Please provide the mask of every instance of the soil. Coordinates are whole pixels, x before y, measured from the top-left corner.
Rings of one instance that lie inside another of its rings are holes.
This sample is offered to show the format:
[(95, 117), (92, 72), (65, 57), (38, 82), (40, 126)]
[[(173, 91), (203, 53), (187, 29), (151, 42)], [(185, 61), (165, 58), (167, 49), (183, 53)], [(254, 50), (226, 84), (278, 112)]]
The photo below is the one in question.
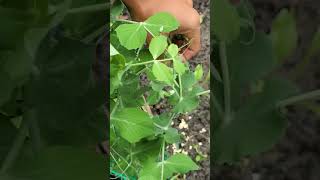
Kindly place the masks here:
[[(318, 180), (320, 176), (320, 116), (311, 111), (304, 105), (288, 106), (286, 116), (289, 123), (286, 133), (278, 143), (270, 150), (255, 157), (249, 157), (245, 158), (236, 165), (213, 166), (211, 173), (211, 179), (220, 180), (313, 180)], [(320, 2), (308, 0), (303, 1), (293, 0), (286, 0), (282, 1), (272, 0), (252, 0), (257, 15), (256, 19), (257, 29), (269, 32), (272, 20), (282, 8), (290, 7), (294, 7), (296, 11), (297, 24), (299, 35), (299, 46), (294, 54), (285, 63), (278, 73), (287, 78), (295, 81), (298, 86), (304, 92), (320, 88), (320, 64), (319, 60), (320, 56), (314, 57), (303, 73), (297, 78), (293, 78), (293, 73), (297, 65), (301, 60), (304, 52), (310, 42), (312, 36), (320, 23)], [(314, 103), (318, 109), (320, 101)]]
[[(183, 149), (195, 160), (197, 156), (206, 156), (200, 161), (195, 163), (199, 164), (200, 169), (187, 174), (186, 179), (189, 180), (199, 180), (197, 179), (205, 180), (210, 179), (210, 98), (207, 96), (203, 96), (201, 99), (199, 108), (187, 115), (187, 117), (182, 117), (188, 124), (188, 129), (180, 130), (190, 137), (189, 141), (186, 141)], [(199, 12), (202, 17), (201, 30), (201, 50), (197, 56), (190, 60), (190, 64), (193, 69), (198, 64), (202, 64), (206, 76), (209, 71), (210, 57), (210, 0), (193, 0), (194, 8)], [(203, 85), (204, 89), (210, 87), (207, 81)], [(199, 147), (198, 151), (193, 147), (197, 145)], [(192, 119), (188, 120), (188, 115)], [(194, 148), (190, 149), (190, 146)]]
[[(200, 99), (200, 106), (195, 110), (184, 115), (182, 115), (176, 119), (174, 121), (173, 127), (177, 128), (183, 136), (181, 143), (176, 145), (178, 152), (186, 153), (196, 162), (199, 167), (199, 170), (191, 172), (184, 176), (179, 176), (178, 179), (196, 180), (198, 179), (205, 180), (210, 179), (210, 98), (207, 96), (202, 96)], [(210, 0), (193, 0), (194, 8), (198, 11), (202, 18), (201, 29), (201, 51), (192, 59), (188, 61), (192, 70), (199, 64), (203, 65), (204, 73), (204, 78), (209, 73), (210, 55)], [(159, 113), (157, 114), (167, 111), (167, 108), (170, 108), (166, 102), (162, 100), (162, 102), (152, 108), (153, 113)], [(210, 85), (207, 81), (201, 83), (204, 89), (209, 89)], [(168, 148), (169, 152), (173, 153), (173, 145)], [(185, 123), (189, 125), (184, 128), (181, 127), (181, 123)], [(197, 161), (197, 157), (199, 158)]]

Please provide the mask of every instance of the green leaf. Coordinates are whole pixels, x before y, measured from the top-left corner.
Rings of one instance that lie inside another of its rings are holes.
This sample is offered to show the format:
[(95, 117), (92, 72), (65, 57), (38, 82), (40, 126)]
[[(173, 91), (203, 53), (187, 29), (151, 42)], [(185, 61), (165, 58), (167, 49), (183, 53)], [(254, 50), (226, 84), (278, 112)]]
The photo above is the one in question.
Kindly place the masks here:
[(186, 92), (190, 90), (190, 88), (192, 88), (196, 83), (197, 82), (193, 73), (189, 72), (187, 73), (186, 73), (181, 76), (182, 86), (184, 91)]
[(141, 139), (154, 134), (154, 128), (152, 119), (148, 116), (149, 115), (141, 110), (134, 108), (126, 108), (126, 109), (119, 110), (121, 111), (115, 113), (111, 118), (111, 123), (115, 125), (115, 127), (119, 130), (120, 134), (123, 138), (127, 140), (131, 143), (135, 143), (141, 140)]
[(162, 168), (162, 164), (164, 169), (163, 178), (166, 179), (173, 176), (173, 174), (178, 173), (184, 174), (190, 171), (194, 170), (198, 170), (199, 167), (187, 156), (183, 154), (175, 154), (165, 161), (163, 162), (158, 162), (158, 163), (150, 161), (143, 166), (143, 168), (140, 173), (140, 178), (144, 178), (144, 179), (152, 177), (154, 179), (161, 179)]
[[(227, 47), (227, 55), (229, 68), (230, 72), (232, 104), (235, 107), (241, 106), (243, 102), (239, 93), (243, 92), (251, 83), (256, 81), (264, 77), (276, 67), (277, 62), (273, 55), (272, 42), (270, 38), (264, 33), (257, 32), (255, 39), (250, 45), (245, 45), (239, 41), (235, 41)], [(214, 86), (218, 86), (222, 83), (214, 83)], [(219, 98), (219, 95), (215, 96)], [(263, 54), (263, 56), (260, 55)]]
[(167, 160), (165, 162), (165, 167), (171, 170), (172, 171), (184, 174), (188, 172), (189, 171), (194, 170), (198, 170), (199, 167), (186, 155), (182, 154), (177, 154), (172, 156)]
[(94, 151), (72, 147), (64, 146), (58, 146), (54, 147), (50, 147), (46, 148), (35, 158), (27, 158), (21, 159), (17, 166), (14, 170), (15, 177), (24, 178), (29, 178), (33, 180), (46, 180), (69, 179), (85, 180), (90, 179), (102, 179), (106, 177), (105, 171), (105, 167), (106, 159), (102, 156), (98, 154)]
[(141, 88), (139, 83), (140, 81), (139, 77), (129, 73), (130, 74), (126, 74), (122, 77), (121, 82), (122, 85), (118, 88), (119, 97), (121, 97), (122, 105), (125, 107), (135, 107), (142, 106), (144, 102), (143, 101), (142, 96), (145, 91), (145, 89)]
[(179, 52), (179, 50), (178, 46), (174, 44), (170, 44), (167, 51), (168, 51), (169, 55), (173, 58), (177, 56)]
[(153, 65), (152, 70), (153, 74), (158, 81), (164, 82), (169, 85), (172, 85), (173, 83), (174, 77), (172, 71), (173, 70), (166, 65), (160, 62), (156, 61), (155, 61)]
[(118, 55), (119, 53), (110, 42), (110, 56)]
[(312, 41), (311, 46), (308, 51), (308, 56), (311, 57), (315, 55), (317, 53), (319, 53), (320, 49), (320, 27), (315, 34)]
[(123, 11), (124, 7), (125, 7), (123, 3), (121, 2), (123, 1), (115, 1), (112, 5), (111, 10), (111, 14), (110, 12), (111, 16), (111, 20), (114, 21), (115, 21), (118, 16), (120, 16)]
[(105, 126), (103, 126), (103, 116), (98, 109), (104, 104), (104, 100), (105, 91), (102, 83), (100, 84), (93, 80), (92, 67), (92, 61), (95, 57), (95, 44), (90, 45), (84, 44), (79, 41), (66, 38), (58, 39), (53, 43), (48, 40), (41, 44), (38, 54), (36, 64), (41, 73), (37, 78), (28, 83), (32, 89), (30, 92), (29, 97), (36, 108), (36, 116), (42, 131), (41, 134), (44, 140), (50, 144), (59, 145), (87, 146), (95, 144), (105, 137)]
[(117, 35), (122, 46), (123, 46), (129, 50), (140, 48), (142, 47), (146, 40), (147, 34), (146, 30), (143, 27), (141, 23), (137, 23), (139, 24), (123, 24), (118, 27), (115, 31), (116, 31)]
[(24, 34), (28, 28), (30, 23), (32, 22), (34, 17), (33, 18), (32, 14), (20, 10), (9, 8), (5, 8), (1, 7), (0, 10), (0, 23), (1, 21), (0, 37), (1, 41), (0, 42), (0, 49), (15, 48), (19, 43), (23, 42)]
[(158, 92), (162, 91), (165, 86), (165, 84), (159, 83), (154, 81), (153, 80), (150, 84), (153, 90)]
[(157, 160), (160, 152), (161, 147), (161, 143), (160, 139), (156, 139), (158, 140), (147, 141), (143, 141), (136, 144), (132, 151), (132, 155), (137, 157), (139, 160), (139, 161), (143, 163), (149, 159), (156, 160)]
[(243, 157), (249, 155), (254, 155), (267, 150), (275, 144), (283, 134), (287, 124), (286, 120), (276, 108), (276, 103), (281, 100), (293, 95), (297, 93), (296, 87), (287, 80), (273, 78), (265, 82), (263, 91), (243, 100), (244, 104), (238, 109), (236, 109), (229, 122), (224, 122), (218, 115), (215, 120), (218, 124), (216, 128), (214, 128), (213, 139), (216, 139), (213, 142), (213, 157), (215, 162), (220, 163), (231, 163), (239, 160)]
[(165, 133), (164, 138), (166, 142), (171, 144), (179, 142), (181, 139), (181, 137), (177, 129), (176, 129), (169, 127), (168, 130), (165, 131)]
[(295, 18), (293, 13), (288, 11), (287, 9), (283, 9), (277, 16), (275, 20), (273, 21), (271, 34), (273, 47), (277, 60), (281, 63), (282, 62), (294, 51), (297, 46), (298, 39), (298, 35), (297, 30)]
[(33, 28), (26, 31), (24, 38), (24, 44), (27, 51), (32, 58), (35, 58), (37, 51), (40, 45), (40, 44), (44, 38), (47, 34), (49, 30), (48, 28)]
[(174, 69), (177, 73), (181, 75), (185, 73), (187, 69), (185, 65), (182, 61), (182, 58), (178, 56), (177, 56), (173, 58), (173, 63)]
[(150, 94), (147, 99), (147, 103), (150, 105), (154, 105), (158, 103), (159, 102), (161, 98), (159, 92), (155, 91), (151, 91)]
[(199, 104), (199, 98), (197, 96), (193, 95), (194, 96), (184, 96), (176, 105), (173, 110), (174, 112), (179, 113), (183, 113), (190, 112), (196, 108)]
[(175, 30), (178, 29), (179, 25), (179, 23), (176, 19), (175, 17), (168, 13), (164, 12), (160, 12), (150, 17), (146, 20), (144, 25), (146, 29), (147, 29), (155, 36), (159, 35), (161, 31), (162, 32), (170, 32)]
[(164, 52), (168, 45), (167, 41), (167, 37), (166, 37), (162, 35), (158, 36), (157, 36), (152, 39), (149, 46), (149, 50), (152, 55), (154, 60), (158, 58), (163, 52), (164, 54)]
[(202, 79), (203, 75), (203, 70), (202, 65), (198, 64), (200, 65), (197, 65), (197, 67), (195, 69), (194, 75), (196, 80), (198, 81)]
[(215, 35), (222, 41), (230, 42), (238, 38), (238, 37), (240, 33), (240, 18), (235, 7), (231, 5), (229, 1), (227, 0), (214, 0), (212, 4), (213, 8), (211, 17), (215, 17), (214, 18), (211, 29), (212, 30), (214, 35)]

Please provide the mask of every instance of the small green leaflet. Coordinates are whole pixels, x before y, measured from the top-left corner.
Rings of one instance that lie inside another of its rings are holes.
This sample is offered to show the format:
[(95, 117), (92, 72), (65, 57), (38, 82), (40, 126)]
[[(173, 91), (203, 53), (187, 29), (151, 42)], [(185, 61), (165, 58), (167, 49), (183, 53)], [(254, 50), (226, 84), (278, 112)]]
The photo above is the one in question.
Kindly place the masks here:
[(297, 45), (298, 39), (298, 35), (295, 18), (293, 13), (285, 9), (280, 12), (275, 19), (272, 24), (272, 29), (271, 33), (272, 43), (274, 51), (274, 53), (276, 57), (279, 62), (283, 62), (292, 52), (296, 47)]
[(213, 21), (211, 29), (215, 35), (219, 38), (219, 40), (230, 42), (233, 40), (237, 39), (240, 33), (240, 18), (236, 8), (232, 5), (230, 4), (229, 0), (214, 0), (213, 3), (212, 17), (215, 17), (215, 21)]
[(171, 144), (179, 142), (181, 137), (180, 136), (177, 129), (169, 127), (168, 130), (165, 131), (165, 133), (164, 138), (166, 142)]
[(143, 27), (142, 23), (138, 23), (136, 24), (123, 24), (118, 27), (115, 31), (116, 31), (117, 35), (122, 46), (123, 46), (129, 50), (136, 49), (142, 47), (145, 42), (147, 36), (147, 32), (146, 31)]
[(153, 65), (152, 70), (153, 74), (158, 81), (164, 82), (169, 85), (172, 85), (174, 80), (174, 75), (173, 77), (172, 69), (170, 68), (166, 65), (160, 62), (156, 61), (155, 61)]
[(110, 56), (118, 55), (119, 53), (110, 42)]
[(160, 93), (156, 91), (151, 91), (150, 94), (147, 99), (147, 103), (150, 105), (154, 105), (158, 103), (160, 101), (161, 97), (160, 98)]
[(179, 113), (184, 113), (189, 112), (196, 108), (199, 104), (199, 99), (198, 97), (194, 95), (195, 96), (189, 96), (183, 97), (183, 99), (177, 104), (173, 110), (174, 112)]
[[(173, 174), (178, 173), (184, 174), (190, 171), (194, 170), (198, 170), (199, 167), (187, 156), (183, 154), (175, 154), (165, 161), (156, 163), (157, 162), (150, 162), (150, 161), (143, 166), (143, 168), (140, 173), (140, 179), (157, 179), (157, 180), (161, 179), (162, 176), (164, 178), (161, 180), (164, 180), (172, 176)], [(162, 165), (164, 170), (162, 175)]]
[(181, 57), (177, 56), (173, 58), (173, 63), (174, 69), (177, 73), (181, 75), (185, 73), (187, 69), (185, 65), (182, 61)]
[(196, 80), (198, 81), (202, 79), (203, 75), (203, 70), (202, 65), (198, 64), (200, 65), (197, 65), (197, 67), (195, 69), (194, 75)]
[(135, 108), (125, 108), (115, 113), (111, 118), (111, 123), (120, 131), (120, 135), (131, 143), (135, 143), (139, 141), (143, 138), (154, 134), (155, 131), (152, 119), (148, 116), (148, 114), (139, 109)]
[(168, 45), (167, 41), (167, 37), (166, 37), (162, 35), (158, 36), (157, 36), (152, 39), (150, 44), (149, 46), (149, 50), (152, 55), (154, 60), (158, 58), (166, 49)]
[(157, 14), (148, 18), (145, 22), (145, 28), (149, 30), (153, 35), (159, 35), (161, 31), (162, 32), (170, 32), (175, 30), (178, 29), (179, 25), (180, 25), (176, 18), (170, 14), (165, 12), (160, 12), (162, 13), (157, 13)]
[(179, 53), (179, 49), (177, 45), (173, 44), (171, 44), (168, 48), (168, 52), (172, 59), (173, 59), (173, 63), (174, 69), (179, 75), (180, 73), (180, 75), (184, 73), (187, 69), (184, 63), (183, 63), (181, 58), (178, 53)]
[(147, 35), (147, 31), (148, 31), (152, 33), (152, 35), (156, 36), (160, 35), (160, 32), (170, 32), (177, 29), (179, 25), (178, 21), (173, 16), (168, 13), (158, 13), (152, 16), (144, 22), (129, 24), (123, 24), (116, 28), (117, 35), (122, 46), (123, 46), (129, 50), (140, 48), (142, 47), (146, 40)]
[(168, 51), (168, 52), (171, 57), (176, 57), (178, 55), (179, 51), (179, 50), (178, 46), (174, 44), (170, 44), (167, 51)]

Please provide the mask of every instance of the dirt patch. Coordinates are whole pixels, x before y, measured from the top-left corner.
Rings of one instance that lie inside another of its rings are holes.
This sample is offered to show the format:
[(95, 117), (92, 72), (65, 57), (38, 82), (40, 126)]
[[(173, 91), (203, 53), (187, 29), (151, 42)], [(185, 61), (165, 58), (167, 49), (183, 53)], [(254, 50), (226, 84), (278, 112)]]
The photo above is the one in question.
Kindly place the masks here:
[[(196, 162), (200, 166), (200, 170), (189, 173), (186, 177), (186, 179), (191, 180), (195, 180), (199, 179), (204, 180), (210, 179), (210, 102), (210, 98), (205, 96), (201, 97), (200, 106), (194, 111), (185, 116), (180, 118), (180, 120), (183, 119), (188, 123), (188, 129), (184, 129), (180, 130), (180, 131), (185, 133), (185, 137), (189, 137), (189, 140), (184, 142), (184, 146), (183, 149), (195, 160), (200, 160)], [(201, 50), (197, 56), (190, 60), (190, 64), (193, 69), (196, 65), (202, 64), (204, 69), (205, 77), (209, 71), (210, 57), (210, 0), (194, 0), (194, 8), (198, 10), (202, 17), (201, 32)], [(204, 88), (209, 88), (210, 85), (206, 82), (207, 83), (203, 84)]]

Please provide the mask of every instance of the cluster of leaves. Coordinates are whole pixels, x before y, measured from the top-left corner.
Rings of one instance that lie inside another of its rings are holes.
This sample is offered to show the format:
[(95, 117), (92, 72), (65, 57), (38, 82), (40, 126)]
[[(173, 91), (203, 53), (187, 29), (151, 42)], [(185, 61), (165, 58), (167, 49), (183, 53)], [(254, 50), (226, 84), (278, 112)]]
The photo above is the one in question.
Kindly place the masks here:
[(0, 19), (1, 23), (0, 36), (0, 130), (3, 134), (0, 138), (0, 179), (5, 180), (20, 179), (103, 179), (107, 175), (104, 171), (105, 160), (95, 152), (95, 146), (106, 138), (105, 119), (103, 108), (104, 98), (102, 85), (95, 80), (92, 65), (95, 59), (96, 40), (106, 27), (105, 22), (105, 13), (108, 5), (102, 0), (94, 0), (90, 1), (82, 0), (75, 1), (65, 0), (0, 0)]
[[(140, 179), (153, 180), (163, 180), (168, 178), (177, 173), (184, 174), (191, 170), (197, 170), (198, 166), (185, 154), (175, 154), (170, 156), (166, 149), (167, 145), (180, 142), (180, 135), (176, 129), (171, 127), (172, 120), (180, 114), (192, 111), (199, 105), (199, 96), (209, 91), (203, 91), (198, 82), (203, 78), (203, 71), (201, 66), (199, 65), (194, 72), (190, 70), (187, 63), (183, 63), (179, 53), (181, 50), (177, 45), (170, 43), (168, 37), (162, 35), (162, 33), (168, 33), (177, 29), (180, 23), (171, 15), (167, 13), (158, 13), (150, 17), (145, 22), (136, 22), (127, 20), (115, 19), (121, 14), (123, 6), (120, 1), (112, 7), (110, 45), (111, 49), (110, 54), (110, 81), (111, 85), (110, 96), (111, 105), (110, 110), (110, 141), (111, 171), (116, 171), (123, 174), (127, 177), (137, 177)], [(151, 114), (149, 107), (160, 102), (163, 99), (167, 99), (172, 106), (171, 111), (158, 115)], [(148, 48), (144, 48), (148, 32), (152, 36), (153, 36)], [(147, 76), (148, 85), (141, 85), (140, 76)]]
[[(233, 5), (227, 0), (214, 0), (213, 4), (212, 17), (214, 17), (211, 29), (213, 33), (214, 39), (212, 55), (213, 63), (211, 67), (213, 76), (213, 95), (211, 98), (213, 106), (212, 117), (215, 117), (213, 125), (212, 162), (221, 163), (232, 163), (238, 161), (244, 156), (253, 155), (266, 150), (274, 144), (284, 132), (287, 122), (281, 111), (281, 106), (279, 106), (279, 102), (299, 92), (296, 86), (291, 82), (276, 76), (273, 72), (283, 64), (284, 60), (292, 54), (296, 47), (298, 38), (294, 14), (285, 9), (280, 12), (273, 22), (270, 34), (256, 31), (254, 22), (255, 12), (252, 6), (247, 0), (242, 0), (238, 5)], [(319, 50), (318, 36), (317, 34), (307, 57), (314, 55), (317, 50)]]

